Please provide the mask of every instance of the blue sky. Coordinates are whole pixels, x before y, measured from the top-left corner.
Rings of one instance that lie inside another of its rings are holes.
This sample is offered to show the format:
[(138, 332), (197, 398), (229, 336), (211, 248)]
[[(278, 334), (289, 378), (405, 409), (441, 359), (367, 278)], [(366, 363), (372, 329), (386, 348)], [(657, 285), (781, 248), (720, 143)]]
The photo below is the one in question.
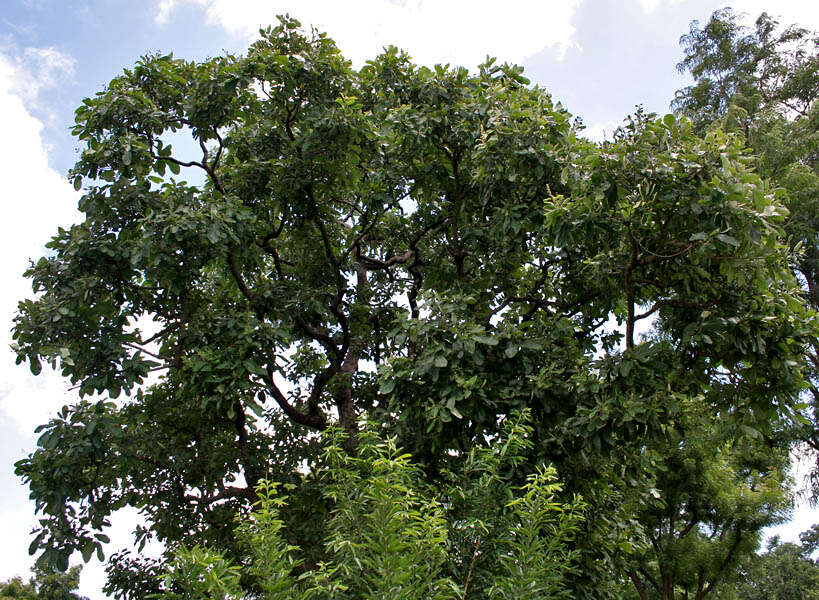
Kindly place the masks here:
[[(318, 0), (3, 0), (0, 4), (0, 130), (6, 135), (0, 147), (0, 179), (3, 183), (3, 217), (0, 221), (0, 323), (0, 490), (0, 581), (25, 572), (31, 562), (26, 552), (34, 515), (25, 490), (14, 476), (12, 464), (34, 448), (33, 428), (73, 398), (66, 383), (50, 372), (33, 379), (25, 367), (14, 367), (8, 331), (17, 300), (29, 294), (28, 283), (20, 277), (29, 259), (41, 256), (44, 243), (57, 227), (79, 220), (76, 194), (64, 177), (77, 157), (78, 146), (69, 134), (74, 108), (143, 54), (160, 50), (193, 60), (245, 49), (259, 27), (273, 22), (275, 14), (288, 13), (329, 33), (354, 64), (360, 65), (387, 44), (399, 45), (424, 64), (446, 62), (474, 67), (488, 54), (524, 65), (533, 82), (549, 90), (571, 112), (581, 118), (596, 139), (610, 132), (640, 103), (649, 111), (665, 112), (675, 90), (687, 82), (674, 68), (681, 56), (678, 40), (693, 19), (705, 20), (725, 3), (707, 0), (348, 0), (344, 2)], [(731, 5), (755, 18), (763, 9), (787, 22), (819, 30), (819, 3), (802, 0), (740, 0)], [(101, 598), (102, 568), (93, 561), (85, 569), (80, 591), (94, 600)], [(797, 511), (796, 522), (780, 531), (790, 539), (819, 519), (819, 514), (804, 507)], [(115, 521), (114, 544), (126, 544), (135, 518), (131, 513)]]

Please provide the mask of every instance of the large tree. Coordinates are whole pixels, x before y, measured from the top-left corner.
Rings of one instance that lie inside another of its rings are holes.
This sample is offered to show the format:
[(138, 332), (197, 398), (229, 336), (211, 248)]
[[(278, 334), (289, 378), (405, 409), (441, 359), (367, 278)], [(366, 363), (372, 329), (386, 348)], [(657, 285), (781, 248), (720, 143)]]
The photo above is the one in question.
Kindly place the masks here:
[[(505, 415), (529, 408), (533, 424), (531, 461), (507, 477), (522, 477), (540, 462), (554, 463), (568, 493), (581, 493), (591, 509), (576, 539), (580, 572), (570, 583), (577, 597), (604, 597), (619, 584), (611, 573), (638, 545), (637, 507), (654, 497), (663, 441), (672, 440), (687, 402), (736, 430), (773, 435), (774, 424), (793, 413), (801, 389), (804, 346), (813, 333), (780, 229), (786, 212), (777, 194), (752, 172), (737, 138), (715, 132), (699, 138), (687, 122), (637, 115), (613, 142), (598, 146), (579, 138), (568, 113), (542, 89), (529, 86), (518, 67), (486, 63), (474, 75), (461, 68), (421, 68), (393, 48), (355, 71), (324, 34), (305, 35), (287, 18), (240, 56), (222, 56), (196, 64), (165, 56), (147, 56), (78, 108), (75, 134), (86, 147), (69, 177), (82, 190), (83, 223), (56, 233), (45, 256), (29, 269), (36, 297), (21, 303), (14, 331), (19, 359), (38, 372), (42, 361), (52, 362), (78, 387), (81, 398), (43, 427), (37, 451), (17, 464), (43, 517), (31, 549), (62, 567), (75, 549), (88, 557), (106, 542), (103, 531), (112, 512), (127, 505), (139, 508), (148, 521), (137, 537), (155, 536), (171, 545), (195, 541), (234, 553), (233, 516), (250, 508), (262, 477), (294, 485), (283, 519), (287, 538), (303, 550), (306, 569), (322, 561), (322, 537), (329, 508), (316, 479), (303, 474), (316, 464), (319, 431), (334, 423), (346, 431), (353, 451), (361, 416), (367, 416), (411, 452), (431, 483), (440, 480), (473, 446), (491, 444)], [(112, 592), (141, 586), (150, 566), (119, 554), (112, 564)], [(638, 324), (654, 320), (657, 334), (641, 338)]]

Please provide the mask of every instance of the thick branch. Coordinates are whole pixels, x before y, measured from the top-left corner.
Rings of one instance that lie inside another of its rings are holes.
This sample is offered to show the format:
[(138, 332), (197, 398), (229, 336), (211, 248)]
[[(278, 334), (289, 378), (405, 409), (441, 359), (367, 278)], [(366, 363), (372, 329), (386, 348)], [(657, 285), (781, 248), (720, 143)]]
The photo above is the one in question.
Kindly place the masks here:
[[(338, 390), (335, 395), (335, 400), (341, 425), (351, 434), (351, 439), (355, 439), (357, 431), (356, 415), (352, 389), (353, 377), (358, 370), (361, 351), (364, 343), (363, 338), (359, 336), (350, 344), (343, 362), (338, 371), (341, 378)], [(360, 267), (357, 272), (357, 287), (359, 295), (367, 288), (367, 270)]]
[(250, 288), (246, 284), (239, 270), (232, 252), (229, 252), (227, 258), (230, 270), (240, 290), (251, 306), (256, 311), (259, 313), (260, 309), (257, 298)]
[(633, 270), (637, 263), (638, 253), (638, 242), (630, 231), (629, 236), (631, 243), (631, 253), (629, 262), (626, 267), (624, 275), (627, 300), (626, 344), (627, 349), (633, 349), (634, 343), (635, 312), (635, 298), (634, 287), (632, 277)]
[(640, 596), (641, 600), (648, 600), (648, 596), (645, 584), (639, 576), (635, 571), (631, 569), (627, 571), (629, 577), (637, 591), (639, 596)]
[(181, 326), (181, 323), (172, 323), (158, 332), (152, 336), (144, 340), (140, 340), (138, 343), (141, 345), (146, 345), (151, 343), (155, 341), (168, 335)]
[(692, 530), (695, 525), (699, 522), (695, 511), (692, 511), (692, 514), (690, 520), (686, 525), (680, 532), (678, 537), (681, 538), (685, 536)]
[(252, 465), (251, 461), (246, 424), (246, 415), (241, 400), (237, 400), (235, 408), (235, 417), (233, 421), (238, 437), (238, 441), (241, 463), (247, 484), (248, 491), (255, 501), (256, 489), (261, 478), (261, 475), (256, 468)]
[(209, 154), (204, 141), (200, 137), (199, 144), (203, 154), (202, 160), (200, 164), (201, 168), (205, 170), (212, 182), (214, 186), (222, 195), (226, 195), (225, 189), (222, 185), (220, 180), (215, 171), (215, 167), (218, 162), (218, 158), (221, 154), (222, 150), (221, 145), (221, 138), (219, 138), (220, 146), (216, 159), (210, 164), (208, 164)]
[(649, 574), (645, 568), (641, 566), (639, 569), (640, 573), (643, 575), (644, 579), (650, 583), (655, 589), (659, 593), (663, 592), (662, 591), (660, 586), (656, 579)]
[(339, 356), (345, 355), (350, 342), (349, 333), (349, 324), (346, 316), (340, 309), (341, 304), (347, 291), (340, 261), (335, 254), (330, 237), (325, 224), (318, 214), (318, 207), (312, 190), (312, 186), (308, 185), (306, 191), (316, 213), (313, 219), (320, 233), (326, 256), (331, 264), (333, 271), (337, 293), (330, 306), (330, 310), (336, 318), (341, 326), (343, 338)]
[(680, 308), (685, 308), (704, 309), (708, 307), (709, 303), (697, 302), (691, 302), (673, 299), (666, 299), (655, 302), (649, 310), (643, 313), (638, 314), (633, 317), (635, 321), (647, 318), (656, 312), (661, 308), (665, 306)]
[[(275, 384), (272, 370), (268, 369), (266, 377), (263, 377), (267, 389), (287, 417), (299, 424), (315, 429), (322, 430), (326, 429), (327, 425), (326, 418), (318, 408), (318, 403), (308, 403), (309, 409), (308, 413), (301, 412), (293, 406)], [(319, 387), (317, 382), (314, 382), (313, 390), (314, 394)]]
[(162, 360), (166, 362), (173, 362), (173, 359), (161, 355), (147, 350), (144, 348), (136, 344), (128, 342), (124, 342), (123, 345), (127, 347), (131, 348), (148, 355), (159, 360)]
[(227, 486), (215, 494), (209, 494), (198, 497), (185, 494), (186, 501), (204, 505), (209, 505), (221, 500), (234, 498), (253, 499), (254, 494), (249, 486), (246, 488), (231, 486)]
[(357, 262), (368, 270), (385, 270), (397, 264), (405, 264), (413, 257), (414, 253), (411, 249), (400, 255), (394, 256), (385, 261), (361, 255), (360, 248), (356, 243), (355, 255)]

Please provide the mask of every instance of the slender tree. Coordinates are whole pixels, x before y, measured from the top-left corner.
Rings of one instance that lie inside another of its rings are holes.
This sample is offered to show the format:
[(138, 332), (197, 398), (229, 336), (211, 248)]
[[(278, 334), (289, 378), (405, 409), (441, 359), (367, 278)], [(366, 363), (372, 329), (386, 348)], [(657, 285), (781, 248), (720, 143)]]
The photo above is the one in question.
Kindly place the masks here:
[[(742, 25), (740, 17), (728, 8), (715, 12), (704, 27), (693, 21), (689, 33), (680, 39), (686, 56), (678, 65), (678, 70), (689, 72), (694, 78), (693, 85), (678, 91), (673, 107), (694, 120), (700, 129), (718, 128), (739, 136), (754, 153), (753, 164), (759, 174), (781, 190), (783, 199), (790, 213), (784, 228), (794, 254), (793, 271), (804, 287), (808, 303), (815, 312), (819, 308), (819, 121), (819, 34), (793, 25), (783, 28), (764, 12), (751, 28)], [(800, 411), (806, 421), (798, 437), (819, 454), (819, 342), (815, 337), (806, 351), (811, 369), (809, 404)], [(813, 476), (813, 497), (819, 499), (819, 462)]]

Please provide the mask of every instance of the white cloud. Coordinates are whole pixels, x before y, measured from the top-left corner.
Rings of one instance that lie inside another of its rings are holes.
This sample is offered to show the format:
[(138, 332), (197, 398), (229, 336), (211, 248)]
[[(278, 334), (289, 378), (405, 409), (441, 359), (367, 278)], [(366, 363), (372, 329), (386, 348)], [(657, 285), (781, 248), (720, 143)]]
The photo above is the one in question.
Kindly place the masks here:
[(773, 3), (768, 0), (737, 0), (731, 4), (735, 11), (746, 13), (748, 18), (752, 23), (762, 12), (766, 12), (772, 17), (776, 19), (783, 25), (795, 24), (810, 29), (819, 30), (819, 3), (807, 0), (780, 0)]
[[(721, 2), (714, 1), (709, 12), (699, 18), (702, 22), (706, 20), (711, 11), (727, 6), (732, 7), (736, 13), (745, 13), (750, 25), (763, 12), (767, 12), (771, 16), (779, 20), (782, 25), (796, 24), (802, 27), (814, 30), (819, 30), (819, 2), (807, 0), (779, 0), (775, 3), (768, 0), (733, 0)], [(684, 3), (691, 3), (691, 0), (637, 0), (646, 15), (650, 14), (660, 7)], [(173, 3), (177, 0), (163, 0), (164, 3)]]
[(26, 76), (22, 82), (20, 77), (14, 78), (19, 87), (22, 83), (23, 98), (34, 99), (43, 91), (56, 86), (74, 75), (76, 61), (70, 56), (53, 47), (41, 48), (27, 47), (21, 56), (17, 59), (18, 67), (24, 69)]
[(3, 259), (0, 263), (0, 278), (4, 283), (0, 295), (0, 356), (0, 419), (13, 421), (27, 434), (65, 401), (65, 383), (48, 373), (39, 378), (32, 378), (25, 368), (13, 365), (13, 355), (9, 349), (11, 320), (19, 300), (31, 294), (30, 284), (21, 277), (30, 260), (38, 258), (44, 251), (43, 246), (60, 225), (67, 225), (78, 220), (77, 195), (64, 177), (49, 167), (46, 148), (41, 135), (43, 123), (31, 115), (29, 107), (43, 100), (43, 96), (73, 70), (73, 59), (51, 48), (40, 49), (29, 48), (13, 57), (0, 52), (0, 121), (6, 142), (0, 145), (0, 174), (4, 188), (3, 216), (0, 220), (0, 241)]
[(639, 3), (645, 15), (648, 15), (652, 13), (659, 7), (662, 5), (667, 6), (671, 5), (671, 6), (679, 4), (687, 0), (638, 0)]
[(660, 5), (662, 0), (638, 0), (645, 14), (650, 14)]
[(317, 0), (159, 0), (156, 5), (156, 21), (161, 24), (169, 21), (175, 8), (183, 4), (193, 5), (205, 11), (208, 21), (221, 26), (230, 34), (250, 39), (256, 36), (259, 28), (275, 22), (275, 15), (287, 13), (297, 18), (306, 26), (313, 26), (328, 33), (337, 43), (346, 56), (359, 65), (378, 54), (385, 45), (396, 45), (409, 52), (418, 63), (429, 64), (444, 62), (472, 67), (483, 61), (487, 54), (495, 55), (502, 61), (519, 62), (547, 48), (553, 48), (559, 57), (574, 44), (572, 18), (581, 0), (508, 0), (502, 4), (487, 0), (351, 0), (344, 2)]
[[(24, 580), (28, 578), (25, 574), (31, 566), (32, 561), (26, 550), (30, 532), (34, 524), (31, 511), (25, 510), (0, 510), (0, 521), (3, 525), (3, 536), (6, 541), (6, 549), (0, 552), (2, 559), (2, 566), (0, 566), (0, 580), (4, 581), (16, 576), (21, 576)], [(7, 547), (12, 539), (16, 547)]]
[(76, 62), (74, 58), (53, 47), (37, 48), (29, 47), (19, 51), (12, 46), (0, 46), (0, 79), (3, 83), (8, 95), (15, 97), (24, 102), (27, 114), (33, 108), (51, 118), (55, 117), (50, 107), (52, 103), (49, 92), (59, 91), (60, 87), (73, 81)]
[[(5, 47), (0, 50), (0, 124), (5, 140), (0, 146), (0, 179), (3, 183), (2, 217), (0, 221), (0, 279), (3, 283), (0, 293), (0, 428), (5, 431), (4, 450), (18, 458), (34, 445), (33, 428), (45, 421), (70, 398), (66, 391), (67, 384), (56, 374), (46, 370), (35, 379), (24, 366), (14, 365), (14, 355), (9, 346), (11, 339), (10, 329), (18, 301), (32, 294), (28, 281), (21, 278), (30, 258), (36, 259), (44, 253), (44, 244), (55, 231), (58, 224), (67, 225), (78, 220), (77, 195), (64, 177), (49, 167), (46, 146), (42, 137), (43, 123), (30, 114), (34, 106), (46, 106), (47, 96), (73, 74), (74, 60), (53, 48), (28, 48), (18, 52)], [(32, 561), (26, 552), (28, 533), (35, 523), (32, 505), (26, 501), (26, 494), (12, 473), (12, 464), (4, 464), (0, 470), (0, 527), (9, 543), (3, 545), (0, 551), (1, 579), (23, 573)], [(26, 444), (25, 450), (17, 444)]]
[(611, 121), (593, 123), (585, 128), (580, 134), (582, 136), (596, 142), (601, 142), (605, 140), (612, 140), (614, 131), (623, 124), (623, 120), (609, 120)]

